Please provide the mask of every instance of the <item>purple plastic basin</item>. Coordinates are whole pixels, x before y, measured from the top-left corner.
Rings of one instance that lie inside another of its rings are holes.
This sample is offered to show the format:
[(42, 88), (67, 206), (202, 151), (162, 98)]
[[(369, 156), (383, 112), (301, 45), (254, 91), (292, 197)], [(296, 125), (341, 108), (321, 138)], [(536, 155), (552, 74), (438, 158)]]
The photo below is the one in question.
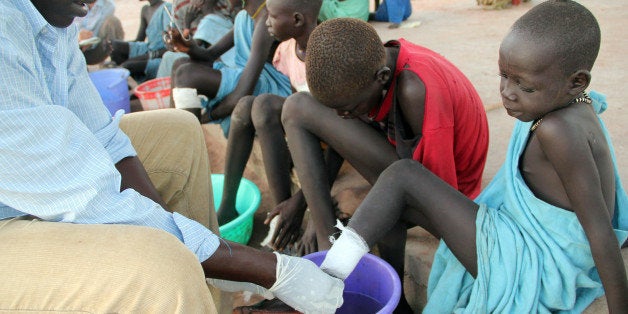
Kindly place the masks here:
[[(392, 313), (396, 307), (399, 301), (401, 293), (401, 285), (399, 277), (392, 267), (386, 262), (377, 256), (367, 253), (359, 262), (354, 270), (345, 280), (344, 299), (343, 305), (336, 313)], [(317, 265), (320, 265), (324, 259), (327, 251), (314, 252), (303, 257), (312, 261)]]

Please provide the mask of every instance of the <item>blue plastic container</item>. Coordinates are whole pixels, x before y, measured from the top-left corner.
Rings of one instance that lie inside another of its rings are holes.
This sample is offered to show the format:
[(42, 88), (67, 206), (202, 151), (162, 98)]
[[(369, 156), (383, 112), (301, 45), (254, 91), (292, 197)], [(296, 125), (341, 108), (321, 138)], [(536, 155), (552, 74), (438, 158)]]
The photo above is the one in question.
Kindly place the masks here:
[[(254, 215), (261, 203), (261, 193), (258, 187), (251, 181), (243, 177), (236, 195), (236, 210), (239, 216), (233, 220), (223, 225), (219, 226), (219, 231), (222, 238), (235, 242), (243, 244), (247, 244), (252, 234)], [(222, 196), (224, 179), (224, 174), (211, 174), (214, 204), (216, 212), (219, 208)]]
[(123, 109), (125, 113), (130, 113), (130, 97), (127, 80), (130, 74), (129, 70), (122, 68), (114, 68), (112, 69), (105, 69), (92, 72), (89, 73), (90, 78), (98, 91), (105, 105), (109, 110), (113, 116), (118, 109)]
[[(361, 314), (376, 313), (387, 314), (392, 313), (398, 304), (401, 294), (401, 283), (399, 278), (392, 266), (377, 256), (367, 253), (358, 263), (355, 269), (344, 281), (345, 285), (343, 296), (344, 300), (343, 304), (335, 313), (363, 313)], [(309, 254), (303, 257), (309, 260), (320, 266), (328, 251), (320, 251)]]

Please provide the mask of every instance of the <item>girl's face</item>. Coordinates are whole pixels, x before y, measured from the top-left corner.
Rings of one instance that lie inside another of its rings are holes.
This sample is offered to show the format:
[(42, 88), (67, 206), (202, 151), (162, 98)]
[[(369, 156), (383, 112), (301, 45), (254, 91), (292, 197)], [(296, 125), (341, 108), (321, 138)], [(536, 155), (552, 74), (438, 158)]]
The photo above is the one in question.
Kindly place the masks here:
[(294, 16), (295, 12), (290, 9), (288, 5), (285, 5), (283, 0), (268, 0), (266, 6), (268, 14), (268, 17), (266, 21), (266, 25), (270, 34), (279, 41), (283, 41), (294, 37), (293, 34), (293, 30), (295, 21)]
[(33, 4), (48, 23), (55, 27), (64, 28), (72, 24), (72, 23), (76, 17), (82, 17), (86, 15), (89, 9), (88, 5), (93, 3), (97, 0), (30, 0)]
[(504, 107), (509, 115), (525, 122), (532, 121), (541, 117), (551, 111), (558, 109), (567, 104), (573, 96), (569, 94), (569, 80), (560, 67), (560, 63), (547, 45), (543, 45), (535, 41), (526, 40), (519, 35), (511, 32), (502, 42), (499, 52), (499, 59), (500, 91)]

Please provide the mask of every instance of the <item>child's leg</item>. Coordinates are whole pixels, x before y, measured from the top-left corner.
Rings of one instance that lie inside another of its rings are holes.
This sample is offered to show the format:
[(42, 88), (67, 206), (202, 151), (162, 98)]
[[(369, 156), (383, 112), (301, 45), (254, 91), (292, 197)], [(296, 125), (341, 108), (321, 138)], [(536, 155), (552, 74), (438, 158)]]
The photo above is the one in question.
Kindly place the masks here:
[(264, 165), (270, 190), (275, 202), (274, 212), (281, 215), (272, 236), (271, 243), (275, 249), (282, 250), (288, 245), (293, 243), (298, 239), (306, 205), (303, 198), (298, 196), (292, 197), (291, 189), (292, 185), (290, 173), (292, 164), (281, 121), (281, 113), (285, 98), (272, 94), (262, 94), (255, 99), (251, 115), (259, 140), (263, 156)]
[(178, 66), (174, 73), (172, 84), (173, 88), (192, 88), (197, 89), (198, 93), (206, 96), (210, 98), (214, 98), (220, 85), (221, 77), (220, 71), (214, 69), (211, 65), (195, 62), (188, 62), (190, 63), (185, 63)]
[(237, 191), (252, 149), (255, 132), (251, 119), (251, 109), (255, 96), (246, 96), (240, 99), (233, 112), (231, 118), (231, 125), (227, 144), (225, 162), (225, 174), (223, 192), (220, 206), (218, 212), (218, 223), (222, 225), (232, 220), (238, 216), (235, 206)]
[(335, 232), (334, 226), (335, 218), (325, 164), (320, 144), (321, 140), (329, 145), (343, 157), (370, 182), (374, 183), (381, 172), (397, 158), (394, 147), (390, 145), (384, 136), (375, 129), (358, 119), (343, 119), (338, 116), (335, 111), (320, 104), (308, 93), (297, 93), (287, 98), (282, 113), (282, 120), (288, 139), (289, 146), (293, 161), (298, 172), (300, 183), (312, 215), (311, 215), (317, 231), (318, 250), (330, 248), (329, 236)]
[(478, 209), (478, 205), (440, 179), (416, 161), (405, 159), (396, 162), (384, 171), (360, 206), (356, 210), (348, 226), (357, 232), (366, 242), (369, 247), (384, 237), (399, 221), (421, 226), (443, 239), (454, 254), (474, 276), (477, 270), (477, 260), (475, 239), (476, 235), (475, 221)]

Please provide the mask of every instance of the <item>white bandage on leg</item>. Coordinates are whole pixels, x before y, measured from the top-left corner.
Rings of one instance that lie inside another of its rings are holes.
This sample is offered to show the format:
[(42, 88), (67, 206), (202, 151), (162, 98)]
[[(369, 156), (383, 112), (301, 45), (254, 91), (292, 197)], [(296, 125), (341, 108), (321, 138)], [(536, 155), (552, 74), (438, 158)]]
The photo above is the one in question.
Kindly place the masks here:
[(336, 227), (342, 231), (342, 232), (339, 238), (333, 242), (331, 249), (327, 252), (326, 256), (320, 267), (325, 272), (333, 276), (343, 280), (347, 278), (354, 269), (360, 260), (369, 250), (369, 248), (365, 240), (352, 229), (348, 227), (344, 227), (338, 219)]
[(175, 108), (180, 109), (187, 109), (202, 108), (200, 99), (197, 94), (197, 90), (193, 88), (172, 88), (172, 95), (175, 106)]

